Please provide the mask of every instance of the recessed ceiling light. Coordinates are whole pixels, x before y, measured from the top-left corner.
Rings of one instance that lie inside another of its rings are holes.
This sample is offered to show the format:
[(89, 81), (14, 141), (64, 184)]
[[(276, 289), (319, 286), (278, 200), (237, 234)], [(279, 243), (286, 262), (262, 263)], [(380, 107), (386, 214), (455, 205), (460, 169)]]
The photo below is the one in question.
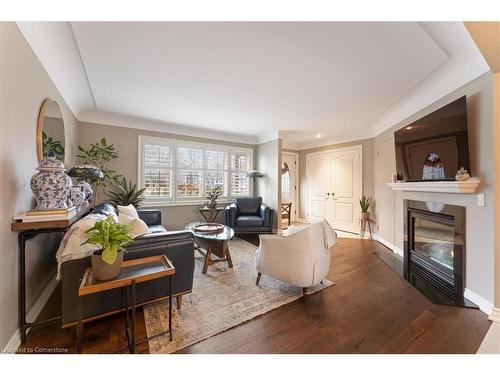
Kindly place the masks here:
[(321, 138), (321, 134), (319, 133), (317, 133), (316, 136), (316, 138)]
[(410, 130), (413, 129), (413, 126), (408, 126), (407, 125), (406, 130)]

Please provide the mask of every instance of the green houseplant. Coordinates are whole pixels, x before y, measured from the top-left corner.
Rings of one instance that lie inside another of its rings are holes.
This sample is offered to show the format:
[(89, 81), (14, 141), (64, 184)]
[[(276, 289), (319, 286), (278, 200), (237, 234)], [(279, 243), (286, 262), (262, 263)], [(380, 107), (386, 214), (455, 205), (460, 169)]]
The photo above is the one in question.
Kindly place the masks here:
[(129, 229), (126, 225), (122, 225), (115, 222), (114, 217), (110, 215), (104, 220), (97, 221), (94, 226), (85, 232), (87, 239), (82, 245), (87, 244), (97, 245), (98, 249), (93, 254), (91, 258), (92, 268), (96, 279), (103, 281), (112, 279), (118, 275), (123, 261), (124, 246), (133, 241), (133, 239), (129, 233)]
[(98, 204), (98, 196), (101, 190), (105, 188), (107, 189), (110, 184), (113, 185), (119, 183), (122, 176), (118, 174), (115, 170), (110, 169), (109, 165), (112, 160), (117, 159), (119, 155), (113, 144), (108, 144), (106, 138), (102, 138), (100, 141), (90, 145), (86, 148), (79, 146), (78, 148), (80, 153), (76, 156), (84, 163), (94, 165), (100, 169), (104, 174), (104, 178), (91, 178), (91, 181), (86, 181), (93, 185), (94, 189), (94, 202)]
[(360, 202), (361, 211), (361, 215), (363, 219), (369, 219), (369, 210), (368, 212), (371, 202), (371, 197), (367, 197), (363, 195), (359, 202)]
[(43, 156), (50, 156), (52, 153), (58, 160), (64, 161), (64, 157), (65, 151), (64, 147), (61, 141), (55, 139), (49, 136), (44, 132), (42, 132), (42, 144)]
[(131, 204), (135, 207), (139, 207), (144, 198), (143, 196), (144, 194), (145, 188), (142, 189), (138, 189), (136, 184), (134, 184), (130, 181), (127, 182), (123, 176), (116, 186), (118, 191), (108, 191), (107, 194), (111, 199), (110, 201), (116, 206), (118, 205), (127, 206)]
[(209, 191), (206, 197), (210, 202), (206, 205), (210, 208), (215, 208), (217, 204), (217, 200), (221, 195), (222, 197), (222, 189), (220, 186), (216, 186), (218, 187), (215, 187)]

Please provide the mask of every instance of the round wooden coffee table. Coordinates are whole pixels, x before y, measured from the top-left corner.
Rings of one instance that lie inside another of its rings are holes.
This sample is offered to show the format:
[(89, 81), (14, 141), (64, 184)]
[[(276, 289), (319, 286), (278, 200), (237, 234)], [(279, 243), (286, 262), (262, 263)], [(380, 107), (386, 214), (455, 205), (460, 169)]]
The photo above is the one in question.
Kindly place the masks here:
[[(219, 262), (227, 262), (229, 267), (233, 267), (232, 261), (228, 245), (228, 243), (234, 236), (234, 230), (224, 225), (222, 231), (219, 233), (205, 233), (197, 232), (194, 228), (198, 225), (207, 223), (198, 222), (194, 222), (187, 225), (185, 228), (193, 233), (195, 241), (195, 249), (204, 256), (204, 263), (202, 273), (206, 274), (209, 266)], [(212, 258), (213, 254), (216, 258)]]

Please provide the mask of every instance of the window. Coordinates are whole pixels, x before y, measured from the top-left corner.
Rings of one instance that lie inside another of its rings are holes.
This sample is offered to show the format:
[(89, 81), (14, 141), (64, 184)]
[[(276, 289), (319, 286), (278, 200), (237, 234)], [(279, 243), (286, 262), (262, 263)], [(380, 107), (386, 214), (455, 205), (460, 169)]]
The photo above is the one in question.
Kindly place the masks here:
[(241, 149), (209, 144), (205, 144), (151, 137), (139, 136), (139, 186), (145, 188), (145, 203), (150, 205), (161, 204), (199, 203), (205, 201), (206, 194), (215, 187), (220, 187), (223, 193), (221, 200), (229, 200), (238, 196), (250, 196), (250, 180), (247, 176), (248, 171), (252, 169), (253, 159), (252, 149)]

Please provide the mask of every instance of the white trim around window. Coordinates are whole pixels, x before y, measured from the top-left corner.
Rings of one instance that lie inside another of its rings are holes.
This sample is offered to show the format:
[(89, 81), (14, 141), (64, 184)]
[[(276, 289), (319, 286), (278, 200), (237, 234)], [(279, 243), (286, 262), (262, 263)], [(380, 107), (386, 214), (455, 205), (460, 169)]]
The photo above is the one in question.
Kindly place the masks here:
[[(232, 186), (233, 176), (245, 174), (253, 168), (253, 148), (234, 147), (216, 144), (195, 142), (159, 137), (138, 135), (138, 184), (139, 188), (147, 187), (146, 195), (143, 205), (152, 207), (167, 206), (198, 205), (206, 201), (206, 176), (210, 173), (224, 179), (223, 188), (224, 192), (223, 196), (219, 198), (218, 202), (223, 203), (233, 202), (236, 197), (247, 196), (253, 196), (253, 185), (251, 179), (246, 180), (243, 184), (244, 193), (235, 195), (234, 190), (237, 186)], [(196, 155), (196, 150), (200, 150), (201, 159), (194, 159), (194, 165), (185, 166), (179, 165), (178, 148), (189, 148)], [(185, 173), (190, 183), (183, 187), (184, 197), (179, 193), (178, 178), (182, 176), (181, 172)], [(222, 153), (212, 166), (207, 165), (207, 151), (214, 151), (217, 157), (217, 150)], [(157, 146), (161, 149), (155, 157), (145, 157), (145, 152), (148, 145), (151, 152)], [(244, 166), (235, 165), (234, 160), (238, 162), (243, 161)], [(158, 177), (156, 182), (153, 177), (157, 172)], [(241, 155), (242, 159), (237, 159), (237, 155)], [(150, 177), (144, 176), (147, 171)], [(153, 197), (158, 193), (158, 198)]]

